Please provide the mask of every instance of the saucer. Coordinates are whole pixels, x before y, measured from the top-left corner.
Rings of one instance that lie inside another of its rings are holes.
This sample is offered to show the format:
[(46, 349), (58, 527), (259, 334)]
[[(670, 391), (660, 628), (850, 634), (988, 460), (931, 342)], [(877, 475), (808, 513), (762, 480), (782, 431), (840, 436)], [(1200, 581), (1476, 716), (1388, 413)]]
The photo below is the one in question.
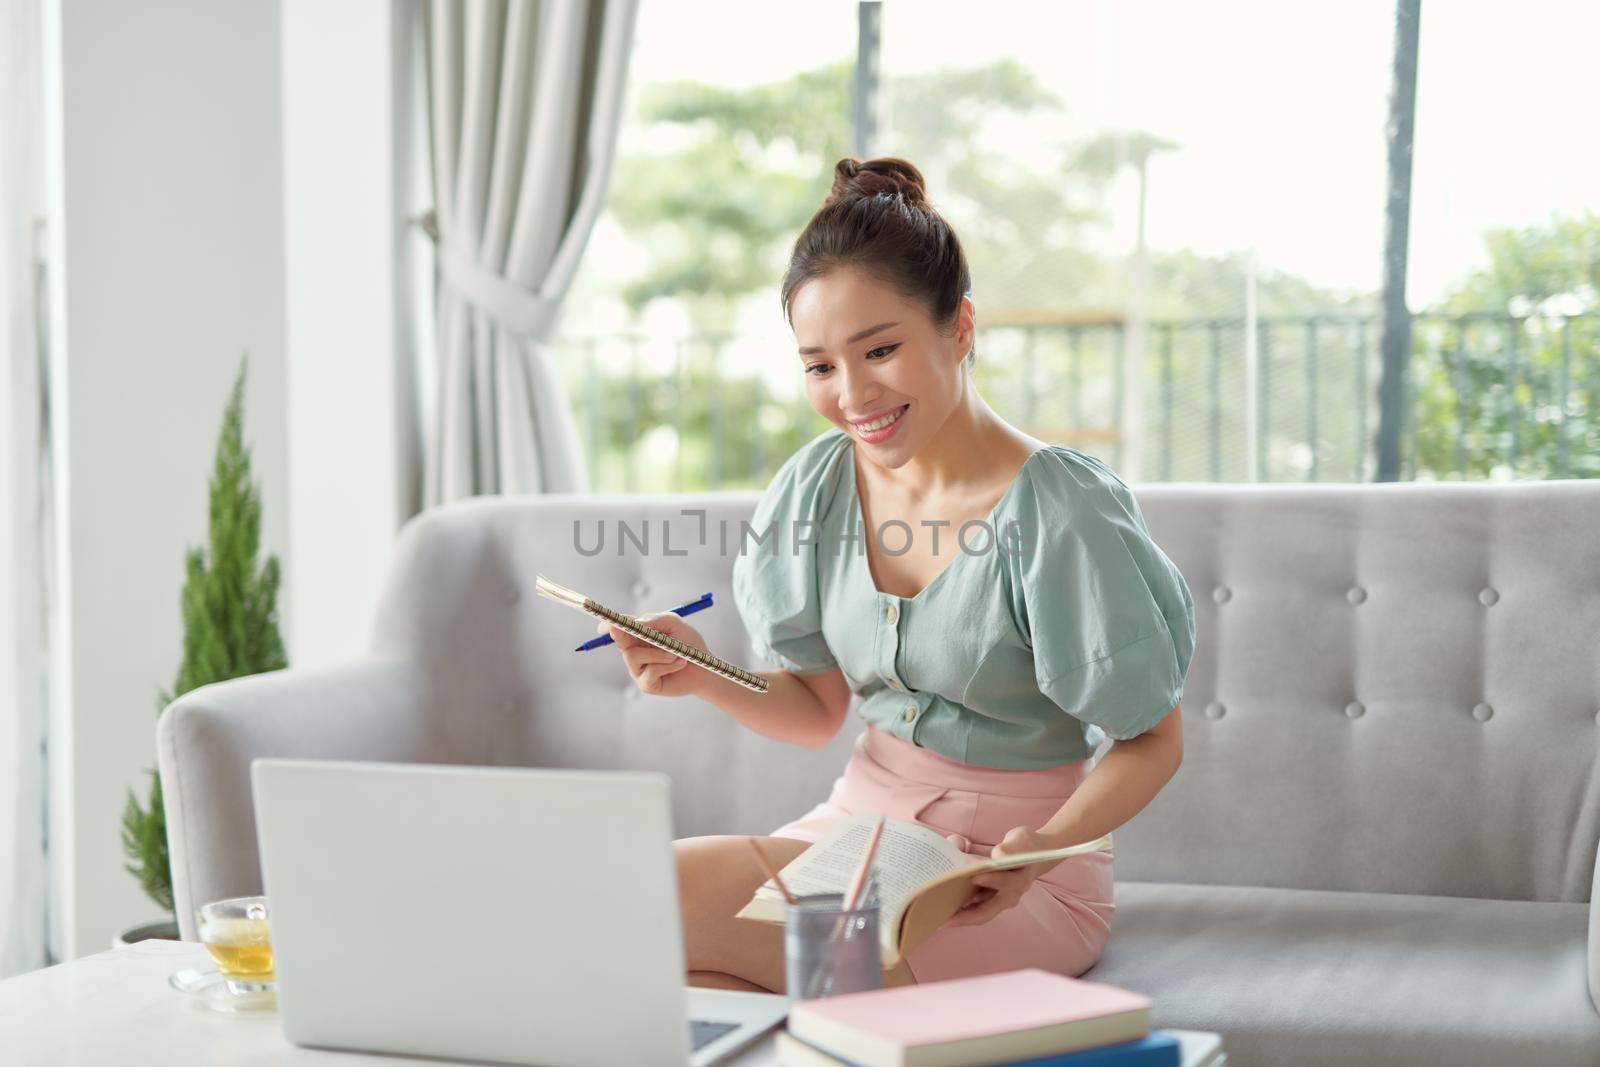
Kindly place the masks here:
[(277, 995), (275, 991), (259, 991), (236, 994), (231, 991), (219, 971), (213, 970), (203, 971), (184, 969), (169, 975), (168, 981), (170, 986), (205, 1008), (222, 1013), (253, 1013), (277, 1010)]
[(226, 1013), (247, 1013), (276, 1011), (278, 1004), (277, 991), (265, 991), (236, 994), (231, 992), (225, 981), (219, 981), (206, 987), (198, 994), (198, 998), (211, 1010)]

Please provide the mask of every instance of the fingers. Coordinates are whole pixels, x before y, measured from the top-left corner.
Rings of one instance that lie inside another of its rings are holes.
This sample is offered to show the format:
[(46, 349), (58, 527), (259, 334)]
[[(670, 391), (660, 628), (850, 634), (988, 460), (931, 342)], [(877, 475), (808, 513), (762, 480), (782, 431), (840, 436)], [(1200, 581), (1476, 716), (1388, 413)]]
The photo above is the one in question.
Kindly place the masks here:
[(970, 881), (974, 886), (990, 888), (998, 892), (1010, 892), (1020, 896), (1035, 879), (1030, 868), (1017, 868), (1003, 871), (987, 871), (973, 875)]
[[(597, 632), (610, 635), (617, 648), (622, 652), (629, 673), (641, 690), (648, 693), (664, 692), (663, 680), (690, 665), (689, 661), (683, 657), (632, 636), (608, 620), (598, 620), (596, 626)], [(669, 635), (676, 636), (681, 632), (676, 615), (669, 612), (627, 617)]]
[[(612, 623), (602, 620), (597, 625), (597, 630), (610, 633), (617, 647), (622, 651), (627, 669), (642, 691), (649, 693), (661, 693), (663, 680), (688, 665), (688, 661), (680, 656), (630, 635)], [(668, 632), (670, 625), (662, 622), (660, 614), (630, 617), (663, 632)]]
[(1033, 830), (1025, 826), (1018, 826), (1007, 832), (1002, 839), (991, 851), (991, 856), (997, 858), (1003, 855), (1042, 850), (1043, 844)]
[(674, 657), (675, 662), (667, 664), (653, 664), (646, 667), (636, 674), (640, 687), (646, 692), (655, 693), (661, 690), (663, 679), (675, 673), (687, 665), (687, 661), (681, 658)]
[(991, 887), (981, 886), (976, 887), (963, 906), (963, 910), (968, 909), (974, 909), (988, 903), (999, 895), (998, 891)]
[(633, 646), (624, 651), (625, 661), (631, 674), (639, 675), (647, 668), (655, 666), (668, 666), (688, 662), (671, 652), (643, 642), (636, 642)]
[(949, 924), (959, 926), (981, 924), (987, 922), (1020, 902), (1020, 895), (981, 886), (964, 906), (956, 912)]
[[(670, 653), (635, 637), (609, 621), (602, 620), (597, 623), (597, 633), (610, 634), (616, 647), (626, 653), (636, 649), (652, 651), (669, 658), (676, 658)], [(647, 663), (652, 661), (647, 659), (641, 662)]]
[(987, 921), (1002, 910), (1000, 898), (992, 889), (980, 889), (962, 908), (957, 911), (950, 921), (950, 925), (960, 926), (979, 924)]
[(950, 925), (972, 925), (984, 923), (1017, 904), (1034, 880), (1024, 869), (1009, 871), (994, 871), (973, 875), (969, 881), (973, 887), (971, 895), (950, 921)]
[(597, 633), (610, 635), (618, 648), (624, 650), (646, 644), (607, 620), (600, 620), (597, 624)]
[[(626, 632), (607, 620), (598, 620), (596, 628), (599, 634), (609, 633), (618, 648), (625, 650), (637, 646), (654, 647)], [(675, 621), (680, 618), (671, 612), (665, 613), (653, 613), (626, 617), (670, 636), (675, 634)]]

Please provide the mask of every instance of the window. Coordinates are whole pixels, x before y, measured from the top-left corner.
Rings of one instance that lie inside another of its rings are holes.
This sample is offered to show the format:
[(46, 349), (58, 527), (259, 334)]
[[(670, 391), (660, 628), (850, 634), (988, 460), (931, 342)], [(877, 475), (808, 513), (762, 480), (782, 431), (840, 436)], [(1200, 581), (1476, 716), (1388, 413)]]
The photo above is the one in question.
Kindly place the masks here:
[[(1320, 7), (1242, 0), (1199, 6), (1169, 1), (1012, 2), (982, 18), (953, 0), (881, 5), (877, 133), (867, 155), (904, 155), (925, 172), (933, 199), (961, 235), (972, 265), (979, 324), (977, 383), (993, 406), (1028, 433), (1102, 456), (1130, 481), (1359, 481), (1374, 477), (1381, 367), (1381, 291), (1395, 4), (1379, 0)], [(613, 190), (564, 318), (557, 360), (564, 371), (597, 490), (759, 488), (792, 450), (828, 425), (808, 407), (776, 296), (790, 243), (828, 191), (834, 161), (856, 151), (853, 112), (859, 5), (841, 0), (811, 6), (779, 36), (734, 2), (643, 2)], [(1409, 281), (1415, 328), (1402, 446), (1405, 477), (1542, 477), (1600, 475), (1595, 294), (1600, 225), (1594, 213), (1594, 145), (1567, 118), (1582, 89), (1583, 47), (1600, 16), (1542, 0), (1547, 16), (1506, 19), (1453, 6), (1426, 9), (1421, 23)]]

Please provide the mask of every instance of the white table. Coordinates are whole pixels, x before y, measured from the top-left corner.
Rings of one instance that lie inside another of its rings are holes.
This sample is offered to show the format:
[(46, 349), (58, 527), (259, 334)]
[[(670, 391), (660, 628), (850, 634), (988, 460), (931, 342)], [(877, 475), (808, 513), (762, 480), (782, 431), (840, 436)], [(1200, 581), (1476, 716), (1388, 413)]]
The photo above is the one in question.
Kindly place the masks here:
[[(167, 984), (169, 974), (184, 967), (208, 968), (212, 965), (202, 946), (194, 942), (146, 941), (0, 981), (0, 1060), (7, 1064), (48, 1064), (63, 1067), (190, 1067), (251, 1067), (255, 1065), (346, 1067), (354, 1065), (448, 1064), (452, 1061), (306, 1049), (291, 1045), (283, 1039), (276, 1012), (225, 1014), (208, 1010), (196, 997), (175, 992)], [(1213, 1033), (1180, 1032), (1184, 1067), (1216, 1067), (1220, 1039)], [(777, 1063), (770, 1034), (725, 1063), (730, 1067), (774, 1067)]]

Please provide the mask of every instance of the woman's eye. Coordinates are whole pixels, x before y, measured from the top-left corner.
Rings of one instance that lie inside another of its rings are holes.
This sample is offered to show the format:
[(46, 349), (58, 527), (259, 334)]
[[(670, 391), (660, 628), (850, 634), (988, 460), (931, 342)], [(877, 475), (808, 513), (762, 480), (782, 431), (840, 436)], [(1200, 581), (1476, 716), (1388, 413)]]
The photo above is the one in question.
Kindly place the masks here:
[[(881, 359), (894, 352), (901, 345), (897, 344), (881, 346), (868, 352), (868, 359), (876, 358)], [(820, 376), (832, 365), (824, 363), (814, 363), (804, 367), (804, 373)]]

